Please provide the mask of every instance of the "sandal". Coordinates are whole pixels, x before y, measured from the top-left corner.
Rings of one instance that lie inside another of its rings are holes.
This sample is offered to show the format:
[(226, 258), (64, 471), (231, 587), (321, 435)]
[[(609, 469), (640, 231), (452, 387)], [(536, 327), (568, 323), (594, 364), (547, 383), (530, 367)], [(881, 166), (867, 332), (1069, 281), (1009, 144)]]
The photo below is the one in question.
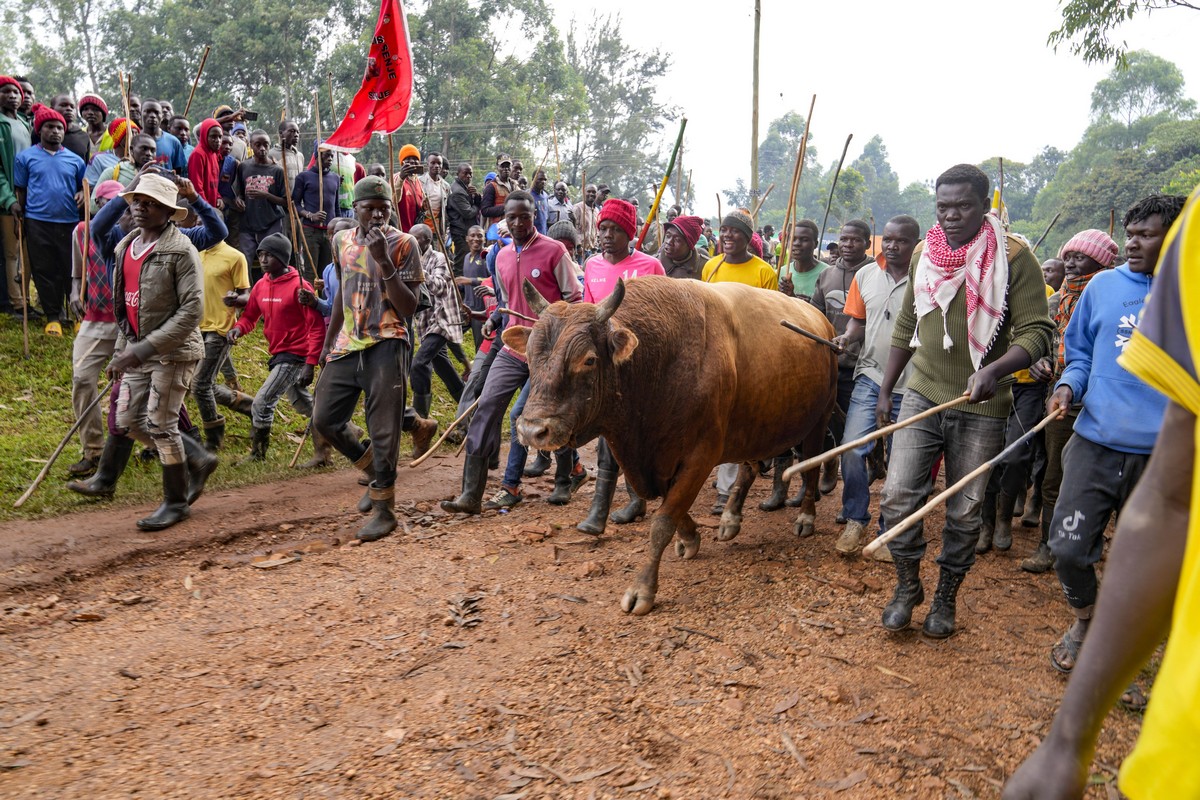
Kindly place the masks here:
[(1148, 700), (1145, 694), (1138, 686), (1136, 682), (1132, 682), (1129, 686), (1122, 694), (1119, 700), (1120, 705), (1128, 711), (1135, 713), (1143, 713), (1147, 707)]
[(61, 323), (57, 321), (52, 321), (47, 323), (44, 329), (46, 335), (62, 338), (63, 334)]
[(1083, 642), (1071, 636), (1071, 631), (1069, 628), (1051, 650), (1050, 659), (1053, 668), (1064, 674), (1069, 674), (1077, 663), (1080, 650)]

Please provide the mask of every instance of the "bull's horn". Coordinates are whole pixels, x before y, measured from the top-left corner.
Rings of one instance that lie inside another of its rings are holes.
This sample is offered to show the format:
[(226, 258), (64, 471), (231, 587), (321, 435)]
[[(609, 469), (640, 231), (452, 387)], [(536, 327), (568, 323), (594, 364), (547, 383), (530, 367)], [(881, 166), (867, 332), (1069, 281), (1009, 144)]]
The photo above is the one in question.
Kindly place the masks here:
[(618, 279), (618, 284), (611, 294), (598, 305), (596, 313), (596, 321), (601, 324), (605, 323), (610, 319), (621, 304), (624, 298), (626, 289), (624, 279)]
[(541, 295), (533, 284), (527, 279), (525, 279), (522, 288), (525, 299), (527, 303), (533, 312), (540, 317), (545, 312), (549, 305), (545, 298)]

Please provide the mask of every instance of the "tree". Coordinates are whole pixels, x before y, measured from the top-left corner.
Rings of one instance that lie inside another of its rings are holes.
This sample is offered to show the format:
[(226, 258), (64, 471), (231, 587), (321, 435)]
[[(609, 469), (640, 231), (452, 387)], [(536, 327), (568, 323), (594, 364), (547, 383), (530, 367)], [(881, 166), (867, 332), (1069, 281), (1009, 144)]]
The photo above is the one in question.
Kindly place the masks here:
[(1072, 53), (1083, 58), (1088, 63), (1116, 61), (1119, 66), (1124, 66), (1127, 55), (1125, 42), (1115, 43), (1109, 38), (1120, 25), (1140, 14), (1169, 9), (1190, 10), (1200, 10), (1200, 4), (1183, 0), (1069, 0), (1062, 4), (1063, 25), (1050, 34), (1048, 41), (1055, 49), (1062, 44), (1068, 44)]
[(888, 219), (900, 213), (905, 213), (900, 206), (900, 190), (898, 177), (889, 163), (887, 149), (880, 136), (876, 135), (867, 142), (861, 155), (849, 166), (862, 175), (864, 182), (864, 193), (863, 204), (869, 217), (874, 217), (881, 229)]
[[(35, 87), (44, 100), (62, 91), (71, 91), (82, 82), (94, 91), (100, 87), (96, 34), (100, 19), (112, 6), (113, 0), (47, 0), (34, 3), (5, 2), (4, 6), (6, 26), (9, 31), (18, 31), (25, 45), (17, 53), (23, 71), (35, 79)], [(49, 91), (40, 90), (44, 85)]]
[(1112, 145), (1117, 148), (1141, 146), (1150, 131), (1162, 122), (1191, 116), (1195, 111), (1196, 103), (1185, 96), (1183, 74), (1174, 63), (1146, 51), (1135, 51), (1128, 54), (1125, 67), (1115, 67), (1108, 76), (1097, 83), (1093, 90), (1091, 108), (1094, 122), (1113, 140)]

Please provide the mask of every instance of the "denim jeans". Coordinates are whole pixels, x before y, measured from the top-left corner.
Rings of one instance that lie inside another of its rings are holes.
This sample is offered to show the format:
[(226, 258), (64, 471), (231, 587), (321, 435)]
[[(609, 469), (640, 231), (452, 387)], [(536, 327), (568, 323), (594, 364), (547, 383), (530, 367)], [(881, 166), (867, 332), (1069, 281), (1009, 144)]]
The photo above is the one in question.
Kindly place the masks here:
[(204, 357), (199, 361), (193, 377), (192, 390), (201, 418), (205, 422), (214, 422), (219, 418), (214, 393), (214, 385), (217, 372), (230, 348), (228, 341), (224, 335), (214, 331), (202, 333), (204, 345)]
[[(889, 530), (924, 504), (932, 491), (932, 469), (939, 455), (944, 454), (945, 484), (952, 485), (1001, 451), (1004, 440), (1006, 419), (981, 415), (955, 408), (929, 417), (899, 430), (893, 436), (892, 454), (881, 502), (882, 524)], [(965, 574), (975, 560), (975, 548), (980, 532), (982, 502), (988, 478), (986, 473), (977, 477), (946, 501), (941, 553), (937, 560), (941, 566), (954, 573)], [(921, 560), (925, 554), (926, 544), (922, 522), (918, 522), (888, 544), (894, 559)], [(910, 388), (904, 395), (898, 419), (902, 421), (937, 405)]]
[(251, 409), (252, 425), (257, 428), (270, 428), (273, 422), (275, 409), (281, 397), (286, 396), (293, 407), (305, 417), (312, 417), (313, 399), (310, 389), (296, 385), (296, 381), (306, 365), (302, 363), (281, 363), (273, 367), (254, 398)]
[(528, 452), (526, 447), (517, 439), (516, 422), (525, 407), (530, 389), (530, 385), (527, 380), (510, 412), (510, 446), (502, 486), (514, 492), (520, 487)]
[[(866, 465), (867, 456), (881, 443), (877, 440), (863, 445), (841, 456), (841, 468), (843, 485), (842, 500), (843, 505), (842, 514), (847, 520), (854, 520), (868, 526), (872, 518), (869, 511), (870, 493)], [(849, 405), (842, 444), (876, 431), (876, 405), (880, 389), (879, 385), (864, 375), (860, 375), (855, 382)], [(896, 392), (893, 396), (892, 420), (895, 421), (902, 403), (902, 395)]]

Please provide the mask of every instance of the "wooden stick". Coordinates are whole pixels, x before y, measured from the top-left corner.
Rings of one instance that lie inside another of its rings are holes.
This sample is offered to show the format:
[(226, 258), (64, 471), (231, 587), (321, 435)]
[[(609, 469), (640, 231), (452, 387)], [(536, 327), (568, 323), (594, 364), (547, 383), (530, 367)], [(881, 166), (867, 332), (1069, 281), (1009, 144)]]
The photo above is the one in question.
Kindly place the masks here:
[(684, 192), (684, 203), (687, 204), (687, 198), (691, 195), (692, 174), (692, 170), (690, 169), (688, 170), (687, 183)]
[(562, 181), (561, 164), (559, 157), (559, 153), (557, 135), (555, 121), (552, 114), (551, 124), (553, 145), (556, 162), (557, 181)]
[(792, 182), (789, 194), (788, 206), (785, 212), (784, 229), (785, 239), (782, 243), (780, 263), (777, 269), (777, 280), (782, 278), (783, 270), (790, 261), (790, 253), (795, 221), (795, 200), (806, 157), (807, 144), (813, 111), (815, 107), (816, 94), (814, 94), (810, 103), (810, 107), (802, 139), (797, 152), (796, 162), (793, 171)]
[(921, 508), (873, 540), (864, 547), (862, 553), (864, 557), (869, 557), (886, 544), (900, 535), (926, 516), (944, 501), (964, 488), (973, 480), (987, 472), (1028, 441), (1051, 422), (1060, 418), (1060, 412), (1056, 410), (1048, 415), (1038, 424), (995, 456), (978, 467), (954, 484), (931, 499)]
[(314, 91), (314, 113), (316, 128), (316, 135), (318, 146), (316, 151), (317, 157), (319, 212), (324, 212), (323, 200), (324, 196), (323, 191), (323, 174), (321, 169), (319, 144), (321, 139), (321, 131), (319, 107), (319, 91)]
[(913, 423), (968, 402), (970, 395), (964, 394), (952, 400), (933, 407), (906, 419), (877, 430), (860, 438), (815, 456), (787, 469), (783, 476), (785, 480), (790, 480), (797, 475), (867, 443), (884, 437)]
[[(308, 253), (307, 243), (306, 241), (303, 252), (297, 244), (297, 239), (299, 224), (299, 216), (295, 209), (291, 191), (288, 189), (289, 177), (287, 162), (287, 154), (281, 137), (280, 142), (282, 169), (284, 175), (285, 197), (285, 203), (289, 219), (289, 230), (293, 254), (299, 256), (303, 253)], [(314, 278), (316, 273), (316, 265), (310, 265), (313, 270)], [(312, 259), (310, 253), (305, 265)], [(308, 277), (301, 271), (302, 277)], [(304, 241), (301, 233), (299, 238)]]
[(183, 113), (184, 118), (188, 115), (194, 96), (208, 56), (211, 48), (208, 44), (205, 49), (189, 94)]
[(682, 145), (683, 138), (688, 119), (684, 116), (681, 120), (681, 126), (668, 163), (667, 169), (661, 182), (643, 227), (633, 246), (635, 251), (639, 249), (657, 215), (660, 202), (668, 183), (675, 164), (678, 153)]
[(30, 299), (29, 285), (28, 260), (24, 245), (23, 228), (24, 217), (16, 219), (16, 231), (20, 269), (20, 276), (22, 287), (23, 311), (22, 315), (24, 359), (27, 360), (31, 359), (28, 315)]
[(1032, 247), (1031, 252), (1035, 253), (1042, 242), (1043, 242), (1050, 231), (1054, 226), (1063, 212), (1060, 210), (1051, 221), (1043, 233)]
[(1004, 162), (1002, 157), (998, 159), (999, 179), (999, 206), (997, 210), (997, 216), (1003, 219), (1004, 199), (1004, 185), (1005, 181), (1004, 170)]
[(716, 192), (717, 203), (718, 213), (718, 227), (719, 227), (723, 218), (721, 204), (720, 193)]
[[(127, 122), (127, 127), (133, 125), (130, 109), (129, 96), (125, 81), (125, 77), (123, 72), (118, 72), (119, 86), (121, 91), (125, 114), (125, 118)], [(132, 135), (132, 131), (127, 129), (124, 141), (125, 158), (127, 161), (130, 157), (130, 150)]]
[(388, 182), (395, 194), (394, 173), (395, 175), (394, 147), (392, 134), (389, 133), (387, 137), (388, 143), (388, 153), (389, 157), (388, 172)]
[(304, 446), (311, 431), (311, 420), (303, 432), (302, 437), (289, 464), (289, 468), (295, 468), (297, 462)]
[(1112, 237), (1114, 233), (1115, 227), (1115, 208), (1110, 208), (1110, 213), (1109, 236)]
[(757, 217), (763, 205), (775, 187), (775, 183), (773, 181), (761, 196), (755, 206), (751, 215), (753, 223), (757, 224)]
[[(81, 180), (84, 203), (84, 237), (80, 255), (82, 267), (84, 271), (81, 282), (81, 300), (86, 299), (86, 291), (87, 277), (86, 273), (89, 249), (91, 245), (90, 235), (91, 217), (90, 207), (91, 195), (89, 181), (85, 178)], [(81, 323), (83, 319), (79, 319), (76, 323)]]
[(480, 398), (477, 398), (460, 416), (451, 423), (439, 438), (422, 456), (410, 462), (409, 467), (414, 468), (420, 465), (432, 455), (452, 431), (468, 416), (474, 411), (480, 402)]
[(537, 318), (530, 317), (509, 308), (499, 308), (498, 311), (502, 314), (512, 315), (524, 320), (535, 323), (539, 321)]
[(111, 379), (73, 424), (30, 486), (13, 505), (13, 509), (20, 508), (40, 485), (44, 480), (58, 457), (86, 418), (96, 407), (102, 398), (106, 397), (112, 386)]
[(828, 199), (819, 235), (819, 239), (823, 239), (825, 232), (825, 228), (830, 212), (832, 201), (836, 187), (853, 134), (851, 132), (848, 136), (832, 182)]
[(784, 327), (807, 338), (830, 348), (840, 355), (845, 349), (833, 341), (821, 337), (794, 324), (787, 320), (781, 320), (780, 324)]
[(334, 97), (332, 78), (332, 71), (327, 71), (327, 86), (328, 88), (331, 118), (336, 122), (338, 118), (335, 106)]

